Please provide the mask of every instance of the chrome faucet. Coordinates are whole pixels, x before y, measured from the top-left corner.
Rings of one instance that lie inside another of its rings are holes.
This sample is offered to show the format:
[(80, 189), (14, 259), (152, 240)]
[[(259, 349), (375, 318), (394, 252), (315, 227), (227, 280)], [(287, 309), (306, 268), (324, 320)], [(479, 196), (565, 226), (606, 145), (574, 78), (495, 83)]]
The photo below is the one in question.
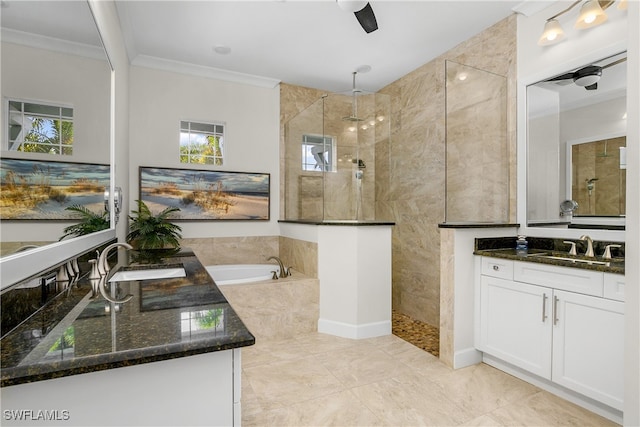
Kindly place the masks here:
[(277, 261), (279, 265), (280, 271), (280, 277), (286, 277), (290, 274), (289, 273), (285, 268), (281, 259), (275, 256), (270, 256), (272, 257), (267, 258), (267, 260), (272, 260), (272, 259)]
[(109, 252), (113, 249), (119, 247), (123, 247), (127, 249), (133, 249), (133, 247), (127, 243), (121, 242), (116, 242), (106, 247), (99, 256), (97, 266), (100, 275), (105, 276), (109, 273), (110, 267), (107, 260)]
[(587, 235), (582, 235), (579, 240), (586, 241), (587, 243), (587, 248), (585, 254), (586, 257), (595, 257), (593, 247), (593, 241), (591, 237)]

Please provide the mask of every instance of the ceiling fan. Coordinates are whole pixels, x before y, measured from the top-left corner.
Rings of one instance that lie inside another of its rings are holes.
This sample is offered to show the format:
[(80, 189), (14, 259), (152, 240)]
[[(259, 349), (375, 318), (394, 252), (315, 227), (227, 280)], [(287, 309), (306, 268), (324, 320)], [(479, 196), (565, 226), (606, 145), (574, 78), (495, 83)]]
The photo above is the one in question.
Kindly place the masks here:
[(612, 62), (606, 65), (601, 66), (595, 65), (589, 65), (574, 71), (546, 80), (550, 82), (566, 82), (565, 84), (571, 83), (571, 81), (577, 85), (583, 87), (587, 90), (596, 90), (598, 87), (598, 82), (604, 69), (611, 67), (620, 63), (626, 61), (626, 57)]
[(335, 0), (342, 9), (354, 13), (358, 21), (366, 33), (370, 33), (378, 29), (377, 21), (370, 3), (366, 1), (354, 0)]

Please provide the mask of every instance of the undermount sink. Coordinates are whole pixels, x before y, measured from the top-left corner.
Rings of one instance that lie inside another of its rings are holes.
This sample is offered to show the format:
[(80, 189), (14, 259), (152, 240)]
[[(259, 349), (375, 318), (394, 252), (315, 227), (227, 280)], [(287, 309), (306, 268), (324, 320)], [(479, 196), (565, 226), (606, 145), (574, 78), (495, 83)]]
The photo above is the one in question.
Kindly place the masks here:
[(570, 262), (577, 263), (581, 263), (593, 265), (610, 265), (610, 261), (602, 261), (586, 259), (575, 258), (565, 257), (557, 255), (554, 255), (546, 253), (536, 253), (527, 255), (528, 258), (532, 257), (539, 258), (544, 258), (557, 260)]
[(117, 271), (108, 281), (110, 282), (131, 281), (149, 280), (168, 279), (179, 278), (186, 277), (186, 273), (183, 267), (167, 267), (165, 268), (159, 267), (157, 268), (133, 269), (125, 269)]

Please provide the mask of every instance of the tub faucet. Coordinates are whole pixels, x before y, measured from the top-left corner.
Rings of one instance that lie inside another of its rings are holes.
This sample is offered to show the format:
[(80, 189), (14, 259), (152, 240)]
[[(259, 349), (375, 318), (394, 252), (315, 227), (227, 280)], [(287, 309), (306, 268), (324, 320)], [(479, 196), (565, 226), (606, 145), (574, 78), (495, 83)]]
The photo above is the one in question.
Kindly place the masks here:
[(267, 258), (267, 260), (272, 260), (272, 259), (277, 261), (279, 265), (280, 271), (280, 277), (286, 277), (290, 274), (289, 273), (285, 268), (281, 259), (275, 256), (270, 256), (272, 257)]
[(102, 252), (99, 257), (97, 265), (100, 275), (106, 276), (110, 269), (109, 265), (107, 260), (109, 252), (113, 249), (119, 247), (123, 247), (127, 249), (133, 249), (133, 247), (127, 243), (121, 242), (116, 242), (106, 247)]
[(593, 241), (591, 237), (587, 235), (582, 235), (579, 239), (587, 242), (587, 248), (585, 254), (586, 257), (595, 257), (593, 247)]

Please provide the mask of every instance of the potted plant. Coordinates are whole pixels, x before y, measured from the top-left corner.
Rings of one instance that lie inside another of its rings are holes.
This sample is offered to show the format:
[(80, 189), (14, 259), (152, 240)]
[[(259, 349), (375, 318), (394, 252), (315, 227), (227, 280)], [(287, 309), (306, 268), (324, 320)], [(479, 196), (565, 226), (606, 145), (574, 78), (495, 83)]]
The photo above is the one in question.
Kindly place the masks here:
[(152, 213), (148, 206), (141, 200), (136, 200), (138, 206), (138, 210), (132, 210), (132, 215), (128, 216), (131, 221), (130, 226), (130, 231), (127, 237), (127, 241), (135, 248), (141, 250), (175, 248), (179, 248), (181, 236), (181, 227), (168, 221), (168, 217), (171, 213), (181, 210), (176, 207), (168, 207), (157, 214)]
[(91, 211), (84, 206), (80, 205), (73, 205), (66, 208), (66, 210), (72, 211), (78, 213), (80, 216), (80, 221), (77, 223), (63, 229), (64, 235), (58, 240), (62, 240), (66, 237), (71, 236), (76, 237), (107, 229), (109, 228), (110, 224), (108, 212), (104, 210), (100, 215)]

